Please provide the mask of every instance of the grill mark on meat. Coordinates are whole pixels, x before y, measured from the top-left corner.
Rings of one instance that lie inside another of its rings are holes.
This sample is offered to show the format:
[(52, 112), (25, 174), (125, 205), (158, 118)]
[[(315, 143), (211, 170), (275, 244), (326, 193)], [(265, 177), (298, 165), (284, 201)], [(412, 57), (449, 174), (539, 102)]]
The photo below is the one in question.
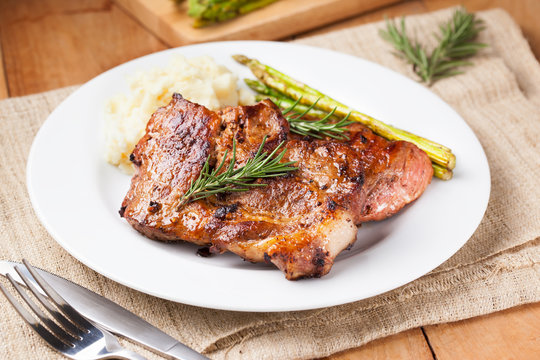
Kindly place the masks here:
[(323, 251), (321, 248), (317, 249), (314, 256), (312, 260), (312, 263), (318, 268), (322, 268), (326, 265), (326, 260), (329, 256), (330, 255), (328, 251)]
[(361, 186), (365, 185), (364, 184), (365, 178), (364, 173), (363, 173), (358, 176), (352, 177), (351, 180), (352, 181), (356, 182)]
[(222, 206), (218, 208), (215, 212), (213, 216), (218, 219), (220, 220), (224, 220), (226, 218), (227, 214), (236, 212), (237, 208), (238, 210), (238, 205), (239, 204), (235, 203), (234, 204)]
[(136, 157), (134, 153), (131, 153), (129, 158), (130, 160), (134, 165), (138, 167), (141, 166), (141, 161), (140, 159)]
[(157, 202), (153, 201), (150, 201), (149, 205), (148, 210), (150, 213), (154, 213), (160, 210), (161, 208), (161, 204)]
[(335, 211), (336, 207), (337, 207), (337, 203), (330, 199), (327, 204), (329, 210), (334, 211)]
[(212, 254), (209, 247), (202, 247), (198, 249), (196, 253), (198, 256), (206, 258), (210, 257), (214, 254)]

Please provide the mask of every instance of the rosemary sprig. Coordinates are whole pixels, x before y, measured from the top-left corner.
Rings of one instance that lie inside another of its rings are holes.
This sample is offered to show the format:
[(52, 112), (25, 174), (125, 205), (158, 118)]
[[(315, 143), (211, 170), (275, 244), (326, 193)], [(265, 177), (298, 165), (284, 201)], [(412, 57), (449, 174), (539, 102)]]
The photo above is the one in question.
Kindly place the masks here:
[(445, 24), (439, 25), (440, 33), (435, 35), (439, 45), (428, 55), (426, 50), (419, 42), (410, 40), (406, 35), (405, 19), (401, 18), (400, 30), (393, 20), (386, 20), (387, 30), (380, 30), (380, 36), (394, 46), (397, 51), (396, 55), (404, 59), (412, 65), (415, 72), (423, 81), (430, 85), (436, 80), (463, 73), (459, 68), (472, 65), (472, 63), (463, 59), (473, 56), (481, 49), (488, 45), (474, 41), (477, 36), (484, 28), (482, 21), (476, 18), (473, 13), (468, 13), (464, 8), (460, 8), (455, 11), (451, 20)]
[(262, 183), (254, 183), (253, 181), (259, 178), (268, 178), (281, 176), (298, 169), (297, 167), (291, 167), (296, 162), (292, 161), (281, 163), (287, 149), (283, 149), (277, 156), (275, 156), (284, 143), (282, 142), (269, 154), (262, 151), (266, 142), (267, 136), (265, 136), (255, 156), (247, 161), (244, 165), (234, 170), (236, 159), (236, 141), (233, 139), (232, 157), (224, 172), (220, 173), (224, 166), (229, 151), (225, 151), (223, 158), (219, 165), (211, 171), (209, 163), (210, 157), (205, 162), (198, 178), (192, 182), (187, 192), (183, 195), (179, 205), (180, 207), (192, 201), (196, 201), (214, 195), (227, 192), (238, 192), (247, 191), (251, 188), (265, 186), (268, 184)]
[(302, 118), (313, 111), (319, 99), (318, 99), (312, 104), (304, 109), (301, 113), (294, 111), (302, 99), (300, 98), (282, 112), (289, 123), (291, 132), (305, 136), (310, 136), (316, 138), (321, 139), (325, 136), (340, 140), (349, 139), (348, 136), (342, 133), (347, 131), (346, 127), (354, 122), (349, 120), (348, 120), (350, 113), (348, 114), (338, 122), (331, 122), (330, 119), (334, 116), (335, 108), (324, 116), (318, 120), (306, 120)]
[[(259, 81), (250, 79), (244, 79), (245, 83), (256, 92), (265, 96), (255, 97), (259, 101), (268, 98), (284, 111), (281, 111), (289, 123), (291, 132), (305, 136), (309, 136), (322, 139), (324, 135), (338, 140), (348, 139), (348, 136), (343, 134), (346, 130), (346, 126), (354, 122), (348, 120), (349, 114), (337, 122), (331, 122), (339, 117), (334, 116), (335, 108), (329, 113), (322, 111), (316, 109), (316, 105), (320, 98), (310, 105), (304, 105), (300, 103), (302, 97), (296, 100), (293, 100)], [(306, 115), (320, 120), (307, 120), (302, 118)]]

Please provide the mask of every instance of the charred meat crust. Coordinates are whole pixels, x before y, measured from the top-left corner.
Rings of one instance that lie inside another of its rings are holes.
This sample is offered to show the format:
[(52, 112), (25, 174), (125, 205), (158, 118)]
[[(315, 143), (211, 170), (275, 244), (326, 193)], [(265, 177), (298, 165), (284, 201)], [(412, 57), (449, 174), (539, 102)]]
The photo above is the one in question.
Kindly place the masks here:
[[(372, 210), (375, 202), (385, 201), (371, 177), (378, 176), (377, 171), (382, 171), (381, 159), (394, 153), (407, 159), (415, 156), (402, 154), (402, 146), (382, 143), (362, 128), (352, 128), (350, 142), (339, 142), (332, 140), (304, 140), (290, 135), (288, 123), (274, 104), (267, 99), (253, 106), (228, 107), (216, 113), (190, 102), (175, 94), (169, 104), (155, 112), (147, 125), (146, 133), (138, 143), (132, 155), (136, 170), (129, 190), (122, 204), (120, 213), (135, 229), (151, 239), (163, 241), (186, 241), (208, 247), (211, 253), (231, 251), (251, 262), (271, 262), (284, 272), (287, 278), (320, 277), (329, 271), (337, 254), (355, 242), (357, 224), (374, 215), (365, 213), (368, 205)], [(192, 181), (198, 177), (205, 161), (210, 158), (211, 165), (221, 161), (226, 151), (230, 158), (234, 138), (237, 145), (236, 162), (239, 167), (254, 155), (266, 136), (265, 151), (271, 151), (284, 141), (287, 151), (283, 161), (294, 161), (299, 169), (288, 176), (257, 180), (267, 185), (240, 193), (229, 193), (193, 202), (178, 208), (180, 200)], [(377, 148), (387, 155), (376, 155)], [(400, 164), (406, 173), (407, 164)], [(367, 192), (366, 184), (372, 187)]]

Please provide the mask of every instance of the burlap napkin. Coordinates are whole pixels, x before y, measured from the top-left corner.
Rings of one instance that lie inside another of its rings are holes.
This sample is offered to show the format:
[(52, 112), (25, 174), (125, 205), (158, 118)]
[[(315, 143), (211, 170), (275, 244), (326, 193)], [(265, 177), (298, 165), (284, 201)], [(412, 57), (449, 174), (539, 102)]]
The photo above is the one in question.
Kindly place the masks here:
[[(363, 344), (371, 340), (423, 325), (452, 321), (489, 313), (521, 304), (540, 301), (540, 181), (540, 68), (518, 27), (506, 13), (498, 9), (478, 14), (486, 21), (487, 29), (480, 37), (491, 46), (474, 59), (475, 65), (464, 74), (437, 83), (431, 88), (456, 109), (475, 131), (487, 153), (492, 175), (492, 191), (487, 213), (475, 234), (455, 256), (428, 275), (401, 288), (373, 298), (345, 305), (304, 312), (274, 313), (238, 313), (199, 308), (166, 301), (136, 292), (99, 275), (74, 259), (47, 234), (34, 215), (25, 187), (25, 162), (34, 135), (47, 116), (74, 88), (0, 101), (0, 258), (18, 260), (24, 257), (36, 265), (62, 275), (115, 301), (187, 344), (215, 359), (284, 359), (320, 357)], [(377, 23), (304, 39), (297, 42), (336, 49), (369, 59), (413, 77), (410, 68), (390, 54), (390, 47), (378, 37), (377, 31), (384, 25)], [(48, 348), (12, 310), (4, 298), (0, 296), (0, 359), (53, 359), (61, 357)], [(409, 29), (422, 41), (429, 41), (439, 22), (450, 17), (450, 9), (408, 18)], [(151, 358), (160, 357), (127, 342), (132, 348)]]

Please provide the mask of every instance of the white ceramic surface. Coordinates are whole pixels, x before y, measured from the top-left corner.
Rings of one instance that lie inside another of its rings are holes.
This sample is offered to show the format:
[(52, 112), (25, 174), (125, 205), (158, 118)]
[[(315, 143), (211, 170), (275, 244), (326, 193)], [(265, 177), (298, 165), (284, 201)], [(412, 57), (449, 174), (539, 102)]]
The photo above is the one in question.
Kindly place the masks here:
[[(28, 161), (27, 180), (31, 201), (42, 223), (61, 246), (87, 266), (120, 283), (149, 294), (178, 302), (210, 308), (244, 311), (286, 311), (311, 309), (347, 303), (380, 294), (405, 284), (429, 272), (454, 254), (471, 236), (483, 217), (491, 190), (489, 169), (483, 149), (472, 131), (453, 109), (423, 86), (382, 66), (351, 56), (323, 49), (276, 42), (237, 41), (209, 43), (167, 50), (134, 60), (101, 74), (70, 95), (49, 117), (35, 138)], [(352, 249), (341, 254), (328, 275), (322, 278), (290, 282), (274, 266), (248, 263), (231, 254), (202, 258), (195, 255), (197, 247), (190, 244), (166, 244), (150, 240), (137, 233), (117, 214), (131, 179), (105, 162), (102, 153), (103, 107), (108, 98), (127, 89), (126, 76), (136, 71), (164, 65), (173, 54), (181, 54), (190, 57), (208, 54), (242, 78), (252, 76), (249, 70), (233, 61), (229, 55), (241, 53), (261, 60), (351, 106), (377, 118), (451, 147), (458, 158), (454, 179), (446, 182), (435, 179), (419, 200), (388, 220), (364, 225), (358, 230), (358, 240)]]

